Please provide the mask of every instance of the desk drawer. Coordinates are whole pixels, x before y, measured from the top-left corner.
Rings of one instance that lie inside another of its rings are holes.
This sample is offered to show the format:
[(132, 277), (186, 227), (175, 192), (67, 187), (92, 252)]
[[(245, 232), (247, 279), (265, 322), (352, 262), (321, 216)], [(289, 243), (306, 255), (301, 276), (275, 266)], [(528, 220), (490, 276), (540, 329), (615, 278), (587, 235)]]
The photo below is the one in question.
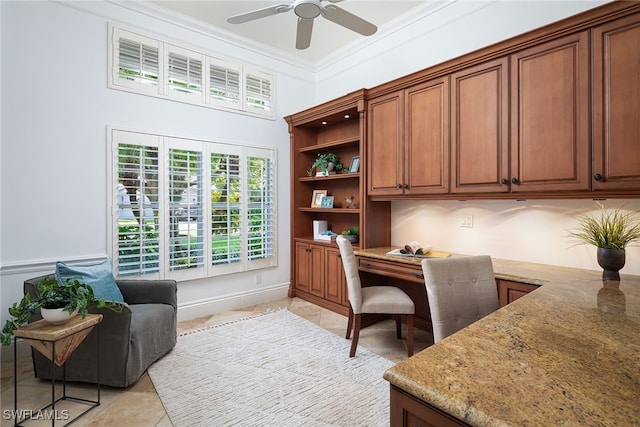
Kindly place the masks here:
[(424, 284), (424, 278), (421, 266), (415, 265), (417, 266), (395, 262), (389, 262), (372, 258), (358, 257), (358, 268), (362, 271), (400, 279), (418, 283)]

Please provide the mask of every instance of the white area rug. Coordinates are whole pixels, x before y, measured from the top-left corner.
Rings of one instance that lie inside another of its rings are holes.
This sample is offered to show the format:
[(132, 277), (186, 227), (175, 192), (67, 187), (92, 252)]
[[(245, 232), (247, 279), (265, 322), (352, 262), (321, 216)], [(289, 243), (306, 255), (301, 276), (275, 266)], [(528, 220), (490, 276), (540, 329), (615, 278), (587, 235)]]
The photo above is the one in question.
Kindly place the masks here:
[(181, 336), (174, 350), (153, 365), (148, 372), (173, 424), (177, 427), (198, 426), (389, 426), (389, 384), (381, 377), (394, 363), (361, 347), (354, 358), (349, 358), (350, 341), (329, 332), (287, 310), (282, 310), (249, 319)]

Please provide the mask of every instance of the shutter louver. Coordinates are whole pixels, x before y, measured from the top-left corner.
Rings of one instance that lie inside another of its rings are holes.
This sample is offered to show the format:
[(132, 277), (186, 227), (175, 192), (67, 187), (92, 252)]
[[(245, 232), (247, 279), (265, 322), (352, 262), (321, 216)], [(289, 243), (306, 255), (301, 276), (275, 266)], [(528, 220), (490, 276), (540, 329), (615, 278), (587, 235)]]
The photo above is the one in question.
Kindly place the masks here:
[(168, 79), (169, 87), (172, 91), (176, 91), (185, 94), (191, 95), (195, 94), (200, 96), (202, 92), (202, 61), (183, 55), (172, 52), (168, 56)]
[(118, 54), (119, 64), (119, 79), (143, 85), (150, 85), (157, 86), (159, 73), (158, 52), (158, 48), (144, 44), (140, 42), (123, 38), (119, 38), (119, 50)]
[(177, 149), (169, 149), (169, 198), (170, 202), (169, 213), (169, 267), (170, 271), (180, 270), (203, 267), (204, 263), (204, 218), (202, 206), (203, 195), (202, 158), (202, 152)]
[(211, 262), (213, 266), (240, 262), (241, 252), (241, 230), (242, 218), (241, 199), (240, 158), (236, 155), (212, 153), (210, 158), (211, 176), (211, 210), (212, 256)]
[(123, 276), (155, 273), (159, 272), (159, 254), (160, 250), (158, 228), (158, 148), (138, 145), (120, 144), (118, 150), (119, 161), (118, 172), (118, 275)]
[(252, 73), (248, 72), (246, 79), (246, 102), (249, 109), (255, 109), (267, 112), (270, 112), (272, 108), (272, 82), (270, 76), (261, 76), (256, 73)]
[(210, 73), (209, 77), (210, 83), (209, 97), (211, 101), (218, 104), (231, 106), (235, 108), (239, 108), (240, 96), (240, 74), (238, 70), (230, 68), (217, 64), (210, 64)]
[(258, 157), (247, 157), (248, 204), (248, 260), (264, 259), (273, 258), (274, 213), (273, 163), (270, 159)]

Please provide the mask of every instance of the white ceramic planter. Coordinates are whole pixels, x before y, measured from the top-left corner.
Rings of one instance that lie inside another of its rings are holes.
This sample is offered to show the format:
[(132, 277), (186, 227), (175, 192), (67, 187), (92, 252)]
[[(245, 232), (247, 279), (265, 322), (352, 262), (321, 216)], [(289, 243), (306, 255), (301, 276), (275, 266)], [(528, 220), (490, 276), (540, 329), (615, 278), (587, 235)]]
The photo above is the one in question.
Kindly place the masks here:
[(41, 308), (41, 312), (43, 319), (53, 324), (63, 324), (67, 322), (71, 319), (78, 314), (78, 308), (73, 313), (69, 313), (65, 311), (61, 308), (51, 309)]

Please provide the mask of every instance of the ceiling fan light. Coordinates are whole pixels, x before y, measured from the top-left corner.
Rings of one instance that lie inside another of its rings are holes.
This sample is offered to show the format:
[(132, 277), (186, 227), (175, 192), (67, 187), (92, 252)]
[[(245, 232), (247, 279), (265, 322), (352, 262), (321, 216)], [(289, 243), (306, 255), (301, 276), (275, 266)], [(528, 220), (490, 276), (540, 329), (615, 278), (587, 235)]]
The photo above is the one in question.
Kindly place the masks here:
[(321, 14), (321, 7), (319, 1), (315, 0), (300, 0), (295, 3), (293, 10), (295, 14), (299, 17), (305, 19), (313, 19)]

